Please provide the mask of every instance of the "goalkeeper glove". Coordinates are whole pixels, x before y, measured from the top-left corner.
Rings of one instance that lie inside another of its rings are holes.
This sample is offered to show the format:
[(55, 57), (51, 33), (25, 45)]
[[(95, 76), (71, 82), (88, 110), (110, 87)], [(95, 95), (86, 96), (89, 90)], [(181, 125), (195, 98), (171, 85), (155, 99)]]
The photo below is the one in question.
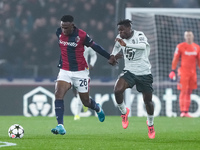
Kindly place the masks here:
[(176, 80), (176, 75), (175, 70), (172, 70), (169, 75), (169, 78), (173, 80)]

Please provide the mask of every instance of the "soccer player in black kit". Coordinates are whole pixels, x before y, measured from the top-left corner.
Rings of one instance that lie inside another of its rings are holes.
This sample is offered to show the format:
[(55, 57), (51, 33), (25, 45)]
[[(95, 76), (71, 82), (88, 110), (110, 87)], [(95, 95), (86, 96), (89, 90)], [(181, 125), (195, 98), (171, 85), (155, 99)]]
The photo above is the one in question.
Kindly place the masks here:
[(64, 15), (61, 19), (60, 28), (58, 28), (56, 34), (58, 38), (59, 42), (59, 46), (61, 51), (61, 56), (60, 61), (58, 66), (60, 69), (57, 79), (55, 87), (55, 111), (58, 125), (50, 131), (54, 134), (58, 134), (65, 135), (66, 131), (63, 125), (64, 107), (64, 102), (63, 100), (66, 93), (71, 87), (73, 84), (78, 92), (83, 105), (96, 111), (99, 121), (103, 122), (105, 118), (105, 115), (101, 106), (94, 101), (94, 100), (89, 98), (89, 82), (90, 82), (88, 66), (83, 54), (84, 50), (84, 45), (91, 48), (104, 57), (109, 60), (110, 65), (115, 65), (117, 62), (115, 56), (110, 56), (110, 54), (106, 52), (103, 48), (94, 42), (86, 33), (86, 32), (76, 27), (73, 22), (74, 20), (73, 16), (69, 15)]

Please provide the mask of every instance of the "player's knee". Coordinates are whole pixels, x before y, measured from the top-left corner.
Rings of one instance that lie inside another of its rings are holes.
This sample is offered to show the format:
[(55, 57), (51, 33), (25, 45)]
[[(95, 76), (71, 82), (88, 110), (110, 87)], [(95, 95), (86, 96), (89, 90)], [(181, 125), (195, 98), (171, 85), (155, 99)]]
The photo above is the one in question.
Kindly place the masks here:
[(152, 100), (144, 100), (145, 105), (153, 105), (153, 104)]
[(114, 92), (116, 96), (117, 95), (123, 94), (124, 90), (120, 88), (115, 88)]
[(63, 99), (64, 95), (62, 91), (60, 91), (56, 90), (55, 93), (55, 98), (58, 99)]
[(82, 102), (85, 107), (89, 107), (90, 105), (89, 101), (82, 101)]

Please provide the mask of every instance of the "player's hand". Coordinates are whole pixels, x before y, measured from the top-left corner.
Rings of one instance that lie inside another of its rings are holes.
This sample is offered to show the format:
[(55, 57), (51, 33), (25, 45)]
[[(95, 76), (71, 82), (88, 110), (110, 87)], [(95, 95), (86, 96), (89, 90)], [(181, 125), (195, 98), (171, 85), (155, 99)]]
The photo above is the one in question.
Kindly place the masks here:
[(120, 45), (125, 47), (126, 45), (126, 43), (121, 39), (120, 38), (116, 38), (115, 41), (117, 41), (121, 44)]
[(176, 74), (174, 70), (172, 70), (169, 75), (169, 78), (173, 80), (176, 80)]
[(121, 53), (119, 53), (115, 55), (115, 59), (117, 60), (122, 58), (123, 56), (123, 54)]
[(109, 60), (108, 61), (109, 64), (113, 66), (117, 64), (118, 63), (114, 55), (111, 55)]

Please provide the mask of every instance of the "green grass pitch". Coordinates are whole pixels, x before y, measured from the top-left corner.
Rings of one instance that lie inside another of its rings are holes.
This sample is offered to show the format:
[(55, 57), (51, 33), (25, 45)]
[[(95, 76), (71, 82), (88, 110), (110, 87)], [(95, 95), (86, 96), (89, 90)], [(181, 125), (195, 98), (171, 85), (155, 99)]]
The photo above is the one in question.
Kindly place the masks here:
[[(127, 129), (123, 129), (121, 123), (121, 118), (118, 116), (107, 116), (104, 122), (102, 123), (98, 121), (98, 118), (94, 117), (82, 118), (78, 121), (74, 121), (72, 116), (65, 116), (64, 120), (67, 133), (64, 135), (54, 135), (50, 132), (51, 128), (56, 127), (56, 118), (46, 117), (31, 117), (29, 118), (21, 116), (0, 116), (0, 142), (6, 142), (16, 143), (16, 146), (0, 147), (0, 150), (18, 149), (19, 150), (152, 150), (158, 150), (156, 149), (165, 150), (193, 150), (200, 149), (200, 118), (184, 118), (176, 117), (178, 118), (156, 117), (155, 122), (156, 139), (149, 139), (147, 133), (146, 118), (132, 117), (129, 118), (129, 126)], [(11, 125), (17, 123), (22, 125), (25, 131), (24, 137), (21, 139), (12, 139), (8, 137), (8, 129)], [(0, 146), (4, 144), (0, 143)]]

